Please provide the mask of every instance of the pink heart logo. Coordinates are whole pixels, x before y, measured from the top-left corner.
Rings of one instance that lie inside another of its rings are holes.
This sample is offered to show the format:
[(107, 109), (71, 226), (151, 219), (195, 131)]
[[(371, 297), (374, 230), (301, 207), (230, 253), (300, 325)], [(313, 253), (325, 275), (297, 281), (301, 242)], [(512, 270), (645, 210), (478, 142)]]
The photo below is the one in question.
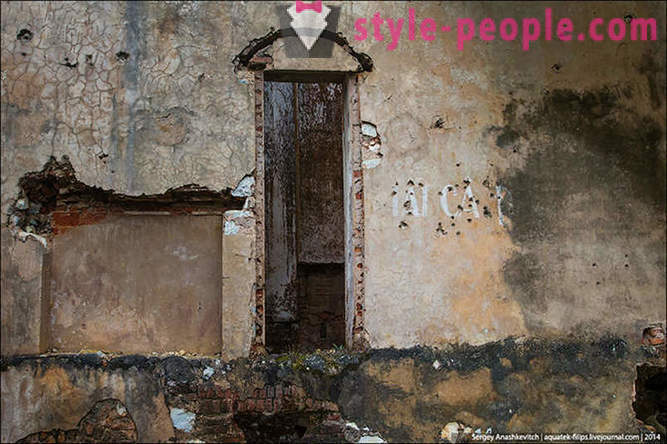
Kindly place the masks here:
[(310, 2), (305, 2), (296, 0), (296, 13), (299, 13), (307, 9), (313, 10), (318, 13), (321, 13), (322, 9), (322, 4), (321, 0)]

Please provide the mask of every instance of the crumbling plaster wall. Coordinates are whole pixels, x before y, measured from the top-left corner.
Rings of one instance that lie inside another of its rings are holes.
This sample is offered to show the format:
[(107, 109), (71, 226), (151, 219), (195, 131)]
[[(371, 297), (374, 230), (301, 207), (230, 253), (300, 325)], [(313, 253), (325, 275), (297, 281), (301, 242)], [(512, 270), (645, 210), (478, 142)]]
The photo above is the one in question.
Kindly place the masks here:
[[(341, 6), (339, 29), (356, 48), (374, 58), (374, 72), (359, 75), (361, 119), (377, 126), (383, 154), (364, 148), (365, 250), (365, 326), (371, 346), (441, 345), (450, 341), (482, 343), (511, 335), (602, 334), (609, 330), (625, 336), (636, 335), (647, 322), (664, 321), (665, 135), (665, 3), (582, 3), (550, 4), (331, 2)], [(233, 72), (232, 59), (248, 42), (279, 23), (272, 8), (280, 3), (19, 3), (2, 3), (2, 219), (16, 194), (17, 179), (27, 171), (39, 170), (50, 155), (68, 154), (81, 181), (128, 194), (154, 193), (191, 182), (217, 189), (234, 186), (254, 168), (254, 96), (252, 75)], [(409, 6), (416, 8), (418, 20), (432, 16), (438, 23), (454, 25), (457, 18), (541, 17), (549, 5), (557, 16), (571, 17), (579, 30), (593, 17), (656, 17), (658, 42), (537, 42), (525, 53), (518, 42), (467, 42), (463, 52), (456, 51), (454, 35), (439, 34), (434, 42), (401, 40), (395, 51), (387, 51), (388, 31), (383, 42), (353, 42), (355, 19), (375, 14), (407, 19)], [(267, 51), (275, 58), (272, 68), (350, 70), (357, 64), (336, 46), (333, 60), (288, 60), (280, 41)], [(451, 220), (440, 208), (444, 195), (453, 214), (468, 184), (481, 217), (467, 211)], [(24, 27), (34, 33), (31, 40), (16, 38)], [(449, 184), (459, 192), (438, 194)]]
[[(665, 284), (665, 93), (664, 36), (655, 42), (540, 42), (525, 53), (518, 42), (482, 42), (478, 40), (457, 52), (454, 38), (439, 37), (433, 42), (401, 40), (395, 52), (386, 51), (386, 42), (367, 41), (354, 48), (373, 56), (374, 69), (360, 85), (361, 118), (377, 125), (384, 157), (364, 171), (366, 328), (372, 346), (406, 346), (417, 343), (440, 345), (449, 341), (481, 343), (509, 335), (602, 334), (611, 331), (637, 339), (645, 323), (665, 320), (664, 288)], [(354, 5), (354, 16), (370, 18), (376, 9), (395, 18), (408, 16), (408, 7), (415, 7), (418, 18), (433, 17), (437, 23), (453, 24), (457, 18), (543, 17), (545, 7), (553, 7), (555, 16), (572, 17), (576, 29), (585, 29), (592, 17), (656, 17), (659, 37), (665, 33), (665, 4), (614, 3), (604, 7), (596, 3), (539, 4), (449, 3)], [(458, 194), (445, 192), (450, 212), (455, 214), (468, 179), (475, 200), (466, 199), (463, 210), (475, 202), (480, 216), (464, 211), (453, 220), (441, 209), (442, 189), (451, 184)], [(410, 216), (403, 207), (406, 201), (417, 205)], [(498, 186), (502, 200), (498, 205)]]
[[(235, 75), (230, 62), (234, 54), (247, 43), (250, 34), (243, 27), (244, 6), (239, 3), (224, 5), (182, 2), (19, 3), (2, 5), (2, 200), (3, 216), (16, 193), (17, 179), (27, 171), (39, 170), (50, 156), (68, 155), (81, 181), (131, 195), (160, 193), (174, 186), (195, 183), (214, 189), (233, 187), (254, 167), (253, 106), (252, 86), (245, 77)], [(30, 38), (17, 36), (22, 29), (30, 31)], [(231, 32), (229, 25), (233, 21), (240, 32)]]
[[(360, 435), (374, 431), (390, 442), (452, 442), (440, 437), (444, 425), (455, 421), (471, 430), (491, 428), (493, 433), (525, 432), (578, 433), (582, 432), (631, 433), (640, 429), (632, 410), (635, 362), (664, 368), (664, 345), (635, 347), (615, 337), (596, 342), (513, 338), (480, 346), (452, 345), (442, 348), (376, 349), (359, 355), (342, 349), (227, 361), (212, 358), (150, 357), (131, 355), (114, 357), (98, 354), (0, 358), (3, 421), (0, 438), (7, 443), (40, 432), (75, 429), (79, 420), (99, 401), (111, 398), (123, 404), (135, 423), (139, 442), (164, 442), (175, 436), (177, 441), (232, 442), (282, 441), (311, 442), (359, 442)], [(302, 426), (301, 439), (288, 438), (292, 430)], [(264, 439), (252, 439), (260, 432)]]

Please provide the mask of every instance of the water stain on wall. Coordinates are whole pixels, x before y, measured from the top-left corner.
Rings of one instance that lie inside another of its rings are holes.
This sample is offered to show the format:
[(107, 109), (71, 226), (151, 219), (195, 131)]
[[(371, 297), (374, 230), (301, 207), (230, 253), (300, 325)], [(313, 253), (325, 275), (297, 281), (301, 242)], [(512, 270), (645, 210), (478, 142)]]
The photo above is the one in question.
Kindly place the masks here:
[[(540, 330), (557, 321), (548, 318), (550, 302), (555, 296), (563, 306), (574, 304), (570, 311), (579, 311), (570, 322), (572, 327), (582, 328), (590, 316), (585, 313), (601, 307), (609, 308), (614, 302), (630, 307), (637, 293), (641, 292), (646, 282), (664, 282), (664, 255), (649, 249), (665, 239), (658, 229), (664, 221), (665, 199), (665, 164), (660, 160), (664, 153), (664, 130), (660, 123), (627, 107), (624, 102), (632, 99), (632, 88), (617, 90), (602, 88), (583, 92), (565, 89), (547, 91), (539, 101), (526, 103), (513, 99), (504, 110), (505, 126), (496, 130), (498, 149), (507, 150), (511, 144), (520, 144), (523, 166), (510, 169), (499, 178), (499, 184), (512, 191), (504, 203), (503, 213), (511, 219), (510, 238), (520, 249), (504, 266), (505, 279), (523, 308), (529, 327)], [(649, 255), (649, 261), (632, 260)]]

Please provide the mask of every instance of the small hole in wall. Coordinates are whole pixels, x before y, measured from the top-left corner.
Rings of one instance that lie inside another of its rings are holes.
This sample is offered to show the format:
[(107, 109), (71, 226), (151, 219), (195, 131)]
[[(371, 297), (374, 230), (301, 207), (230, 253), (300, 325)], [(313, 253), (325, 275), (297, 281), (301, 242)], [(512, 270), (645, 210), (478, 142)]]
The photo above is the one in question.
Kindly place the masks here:
[(664, 389), (667, 385), (667, 370), (665, 367), (646, 365), (639, 365), (637, 368), (637, 378), (635, 381), (635, 400), (633, 403), (633, 408), (637, 419), (642, 422), (647, 431), (665, 433), (665, 428), (667, 428), (667, 393)]
[(17, 40), (29, 41), (33, 38), (33, 34), (30, 30), (26, 29), (22, 29), (18, 32), (17, 36)]
[(65, 57), (64, 59), (64, 63), (61, 63), (59, 64), (68, 68), (75, 68), (78, 66), (78, 62), (72, 63), (69, 58), (70, 57)]

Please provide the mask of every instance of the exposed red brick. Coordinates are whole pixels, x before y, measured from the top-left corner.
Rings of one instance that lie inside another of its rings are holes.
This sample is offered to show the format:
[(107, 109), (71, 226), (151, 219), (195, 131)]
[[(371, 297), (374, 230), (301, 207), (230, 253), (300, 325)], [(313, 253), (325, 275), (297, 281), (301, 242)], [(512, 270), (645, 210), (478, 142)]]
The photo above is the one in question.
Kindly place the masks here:
[(246, 401), (246, 409), (249, 411), (254, 411), (256, 408), (256, 402), (255, 400), (251, 398)]
[(198, 388), (198, 396), (203, 399), (216, 397), (215, 396), (215, 392), (212, 386), (208, 385), (200, 385)]
[(79, 225), (79, 212), (63, 212), (57, 211), (52, 213), (53, 222), (56, 227), (71, 227)]
[(225, 398), (226, 396), (226, 391), (221, 387), (216, 385), (215, 387), (214, 385), (215, 397), (220, 398)]
[(199, 409), (199, 413), (204, 414), (216, 414), (221, 412), (220, 404), (220, 400), (212, 399), (204, 399), (200, 401)]
[(234, 409), (234, 401), (231, 399), (226, 399), (222, 401), (221, 402), (221, 413), (233, 413)]

